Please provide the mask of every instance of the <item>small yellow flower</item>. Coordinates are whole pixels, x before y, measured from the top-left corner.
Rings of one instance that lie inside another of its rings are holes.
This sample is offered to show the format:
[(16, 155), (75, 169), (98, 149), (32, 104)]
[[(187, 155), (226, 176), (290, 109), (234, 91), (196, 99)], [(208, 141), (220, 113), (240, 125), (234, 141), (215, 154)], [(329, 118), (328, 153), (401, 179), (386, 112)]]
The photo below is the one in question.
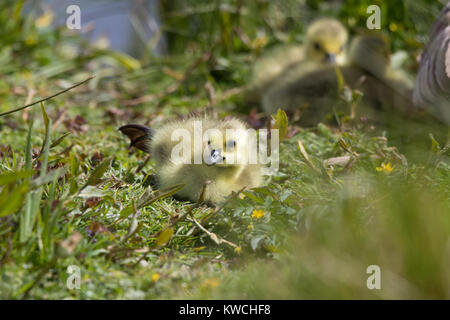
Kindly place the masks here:
[(398, 26), (394, 23), (390, 23), (389, 28), (391, 32), (396, 32), (398, 30)]
[(251, 216), (256, 219), (259, 219), (263, 217), (264, 215), (264, 211), (262, 210), (257, 210), (255, 209), (252, 214)]
[(243, 249), (239, 246), (237, 248), (236, 246), (234, 250), (239, 256), (241, 254), (242, 250)]
[(53, 19), (54, 16), (52, 11), (50, 10), (46, 10), (41, 16), (37, 18), (35, 23), (37, 28), (42, 28), (47, 27), (52, 23)]
[(161, 276), (159, 273), (155, 273), (151, 275), (153, 276), (151, 277), (153, 282), (155, 282), (159, 280)]
[(31, 46), (37, 43), (37, 38), (36, 34), (32, 33), (29, 33), (27, 37), (26, 36), (25, 41), (26, 45)]
[(246, 197), (245, 194), (241, 193), (237, 196), (242, 200)]
[(251, 43), (251, 48), (258, 54), (260, 53), (262, 49), (266, 46), (268, 42), (268, 38), (264, 36), (257, 36)]
[(208, 278), (210, 279), (205, 279), (202, 283), (202, 287), (207, 288), (215, 288), (219, 286), (220, 282), (217, 278)]
[(375, 168), (379, 172), (385, 172), (387, 174), (391, 173), (394, 169), (394, 167), (392, 167), (390, 162), (386, 163), (388, 164), (382, 163), (381, 166)]

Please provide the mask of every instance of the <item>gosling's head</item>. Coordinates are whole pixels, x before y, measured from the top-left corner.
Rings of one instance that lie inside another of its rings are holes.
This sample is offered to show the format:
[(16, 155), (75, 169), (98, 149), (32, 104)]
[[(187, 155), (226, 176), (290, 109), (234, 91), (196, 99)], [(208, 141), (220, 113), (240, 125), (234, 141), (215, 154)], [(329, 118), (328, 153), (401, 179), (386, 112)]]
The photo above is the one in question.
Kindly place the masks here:
[(208, 128), (204, 133), (203, 146), (203, 157), (204, 163), (208, 169), (223, 171), (224, 172), (239, 171), (245, 167), (249, 161), (249, 132), (245, 125), (240, 121), (236, 119), (233, 119), (221, 122), (215, 127)]
[(308, 61), (314, 62), (320, 64), (342, 64), (344, 60), (345, 46), (348, 39), (348, 34), (344, 26), (339, 21), (332, 19), (324, 18), (314, 21), (308, 28), (306, 34), (306, 56)]
[(357, 66), (365, 70), (378, 77), (383, 77), (387, 72), (390, 62), (390, 49), (388, 40), (380, 34), (375, 33), (373, 34), (369, 34), (356, 36), (350, 45), (348, 57), (350, 64)]

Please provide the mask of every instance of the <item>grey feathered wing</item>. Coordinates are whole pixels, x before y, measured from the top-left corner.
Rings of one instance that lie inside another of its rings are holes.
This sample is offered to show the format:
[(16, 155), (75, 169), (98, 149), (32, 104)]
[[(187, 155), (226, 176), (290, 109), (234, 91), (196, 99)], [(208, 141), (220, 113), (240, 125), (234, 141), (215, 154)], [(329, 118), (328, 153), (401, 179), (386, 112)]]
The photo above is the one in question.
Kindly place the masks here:
[(415, 86), (413, 94), (413, 101), (416, 107), (427, 110), (442, 121), (450, 125), (450, 2), (442, 10), (432, 26), (429, 36), (428, 42), (422, 54)]

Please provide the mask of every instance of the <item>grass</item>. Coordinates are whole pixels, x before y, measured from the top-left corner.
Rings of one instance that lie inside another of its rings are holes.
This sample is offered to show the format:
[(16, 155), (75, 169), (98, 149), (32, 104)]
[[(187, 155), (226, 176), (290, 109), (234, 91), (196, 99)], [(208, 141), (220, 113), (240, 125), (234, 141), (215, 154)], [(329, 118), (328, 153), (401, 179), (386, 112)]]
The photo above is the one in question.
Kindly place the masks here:
[[(221, 39), (212, 53), (213, 59), (203, 59), (203, 34), (192, 40), (193, 53), (189, 55), (173, 54), (165, 58), (154, 58), (148, 65), (107, 50), (88, 45), (81, 39), (62, 30), (35, 26), (32, 17), (15, 15), (23, 2), (19, 1), (0, 7), (0, 24), (9, 36), (2, 39), (0, 55), (0, 113), (53, 94), (93, 74), (97, 77), (84, 85), (29, 109), (0, 118), (0, 297), (8, 299), (138, 299), (207, 298), (295, 299), (300, 298), (449, 298), (450, 280), (447, 268), (449, 264), (450, 204), (450, 167), (447, 129), (436, 124), (406, 123), (402, 118), (388, 126), (371, 126), (344, 121), (337, 128), (323, 123), (311, 128), (300, 128), (291, 122), (280, 148), (280, 170), (266, 177), (264, 186), (230, 199), (219, 210), (176, 200), (170, 196), (173, 190), (155, 190), (150, 182), (155, 173), (152, 160), (141, 152), (128, 149), (127, 140), (116, 130), (120, 125), (130, 122), (146, 123), (155, 127), (169, 118), (211, 105), (211, 97), (218, 99), (229, 90), (241, 86), (248, 77), (249, 65), (258, 52), (242, 43), (234, 47), (226, 38), (235, 36), (226, 32), (226, 13), (219, 11), (200, 16), (206, 20), (221, 16), (223, 29), (211, 31), (211, 36)], [(221, 118), (232, 113), (246, 119), (249, 110), (237, 96), (226, 97), (214, 108)], [(367, 290), (368, 265), (380, 265), (382, 276), (382, 290)], [(69, 266), (79, 266), (81, 273), (80, 289), (68, 289), (67, 282), (71, 282)], [(193, 65), (192, 72), (181, 82), (174, 74), (181, 75)], [(202, 231), (195, 223), (209, 217)], [(252, 35), (252, 26), (246, 21), (242, 27)], [(204, 91), (206, 81), (214, 88), (214, 93)], [(184, 22), (183, 17), (171, 23), (178, 25)]]

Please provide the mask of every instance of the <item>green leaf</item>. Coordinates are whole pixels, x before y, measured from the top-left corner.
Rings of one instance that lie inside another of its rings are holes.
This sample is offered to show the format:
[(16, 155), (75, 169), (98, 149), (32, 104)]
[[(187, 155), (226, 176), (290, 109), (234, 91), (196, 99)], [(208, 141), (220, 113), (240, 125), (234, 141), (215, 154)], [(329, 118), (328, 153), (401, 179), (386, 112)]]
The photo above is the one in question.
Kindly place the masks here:
[[(26, 196), (25, 208), (20, 220), (20, 231), (21, 229), (20, 238), (20, 242), (25, 242), (32, 235), (32, 231), (37, 217), (40, 210), (40, 204), (42, 197), (44, 189), (41, 185), (36, 191), (27, 193)], [(44, 181), (47, 174), (47, 170), (48, 158), (50, 146), (50, 130), (52, 121), (48, 117), (42, 104), (41, 106), (44, 118), (44, 122), (46, 122), (46, 134), (43, 146), (40, 155), (43, 150), (43, 159), (40, 174), (40, 178)]]
[(24, 6), (25, 0), (19, 0), (18, 2), (17, 0), (14, 6), (14, 11), (13, 16), (15, 21), (19, 21), (19, 19), (21, 15), (23, 6)]
[(273, 126), (273, 129), (278, 129), (279, 131), (279, 140), (280, 142), (286, 138), (287, 134), (288, 123), (288, 119), (286, 114), (283, 110), (279, 109), (278, 108), (277, 114), (273, 118), (275, 122)]
[(121, 210), (119, 214), (121, 219), (127, 218), (128, 216), (134, 212), (134, 206), (131, 204), (125, 207), (125, 208)]
[(44, 107), (43, 103), (41, 101), (40, 106), (41, 104), (41, 109), (44, 120), (44, 123), (46, 131), (47, 132), (49, 125), (49, 118)]
[(28, 191), (28, 181), (18, 186), (14, 189), (7, 196), (3, 192), (7, 190), (6, 186), (2, 192), (2, 197), (3, 201), (0, 201), (0, 217), (15, 213), (21, 206), (24, 200), (25, 195)]
[(432, 152), (436, 154), (440, 154), (441, 149), (439, 144), (435, 139), (433, 135), (433, 134), (430, 133), (429, 135), (432, 142), (431, 148)]
[(58, 168), (58, 169), (50, 171), (49, 173), (44, 175), (45, 176), (40, 176), (37, 178), (31, 181), (31, 186), (34, 188), (48, 183), (51, 182), (57, 178), (61, 177), (64, 173), (63, 169), (62, 168)]
[(10, 183), (15, 182), (24, 178), (30, 177), (33, 173), (34, 172), (30, 171), (26, 170), (28, 171), (16, 171), (5, 173), (0, 175), (0, 186), (5, 184), (9, 184)]
[(72, 153), (71, 152), (69, 157), (70, 169), (70, 173), (73, 177), (77, 175), (79, 166), (79, 163), (76, 158), (74, 154)]
[(254, 201), (257, 203), (261, 204), (265, 204), (264, 203), (263, 199), (262, 199), (254, 194), (255, 193), (248, 192), (244, 192), (246, 191), (242, 192), (245, 196)]
[(41, 150), (40, 150), (38, 158), (43, 154), (45, 146), (46, 146), (47, 142), (47, 137), (50, 130), (49, 131), (49, 126), (50, 120), (48, 116), (44, 107), (43, 103), (41, 102), (40, 104), (44, 122), (45, 130), (45, 136)]
[(31, 150), (32, 146), (31, 145), (31, 138), (33, 123), (33, 121), (30, 121), (29, 126), (27, 138), (27, 144), (25, 152), (25, 167), (27, 170), (31, 170), (32, 167), (31, 162), (31, 155), (32, 157)]
[(256, 250), (259, 244), (264, 238), (266, 236), (262, 235), (258, 235), (260, 236), (254, 236), (256, 237), (252, 238), (250, 244), (252, 249), (255, 250)]
[(141, 63), (136, 59), (124, 53), (117, 52), (113, 51), (108, 51), (108, 54), (117, 61), (130, 70), (136, 70), (141, 68)]
[(173, 235), (174, 231), (173, 227), (171, 227), (164, 229), (158, 236), (156, 242), (156, 246), (158, 247), (163, 245), (167, 243)]
[(50, 148), (53, 148), (61, 143), (67, 136), (71, 134), (70, 132), (67, 132), (62, 135), (62, 136), (57, 139), (51, 144)]
[(103, 176), (106, 171), (110, 166), (113, 159), (114, 158), (108, 158), (104, 160), (103, 160), (93, 171), (90, 175), (86, 183), (81, 189), (81, 190), (88, 186), (89, 185), (96, 185), (100, 183)]
[(148, 198), (141, 201), (138, 205), (138, 209), (140, 209), (153, 203), (158, 200), (171, 196), (175, 194), (185, 186), (185, 184), (179, 184), (162, 191), (162, 193), (155, 196), (151, 196)]
[(334, 67), (337, 80), (338, 84), (338, 93), (341, 93), (343, 90), (345, 86), (345, 80), (341, 71), (339, 67), (337, 66)]
[(70, 195), (74, 195), (79, 189), (78, 190), (78, 186), (75, 179), (72, 178), (70, 181), (70, 185), (69, 192)]
[(45, 206), (43, 216), (43, 238), (44, 252), (49, 257), (53, 250), (53, 232), (52, 234), (53, 225), (51, 225), (51, 217), (50, 213), (52, 209), (55, 198), (56, 192), (57, 179), (56, 177), (51, 185), (49, 194)]
[(28, 192), (25, 197), (25, 205), (22, 212), (21, 211), (20, 220), (20, 236), (19, 238), (21, 243), (25, 242), (27, 239), (27, 234), (29, 218), (31, 210), (31, 202), (32, 204), (31, 197), (32, 193)]

